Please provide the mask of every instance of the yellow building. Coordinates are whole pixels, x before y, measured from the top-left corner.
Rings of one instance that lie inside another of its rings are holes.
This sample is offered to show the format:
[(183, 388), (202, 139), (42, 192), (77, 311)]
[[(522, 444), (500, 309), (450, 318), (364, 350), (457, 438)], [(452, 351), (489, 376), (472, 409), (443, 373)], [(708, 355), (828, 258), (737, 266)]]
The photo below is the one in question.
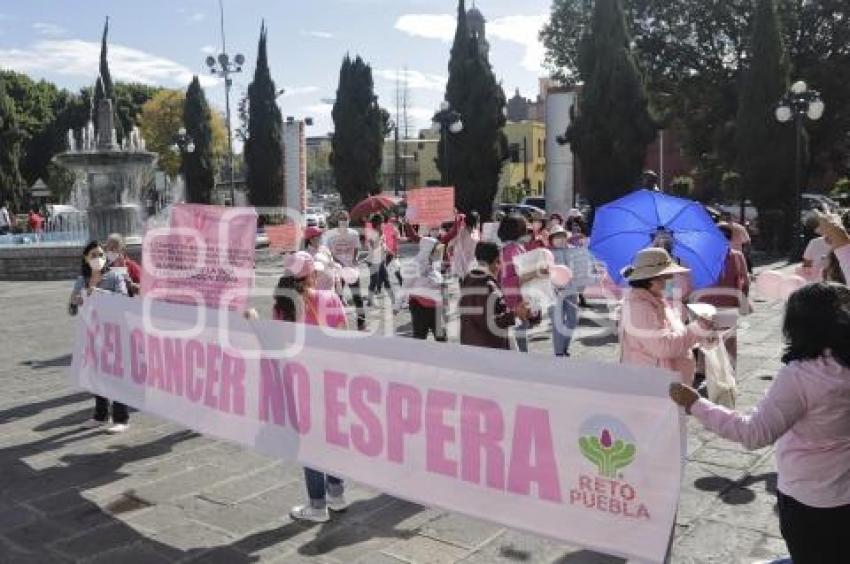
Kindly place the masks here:
[[(508, 139), (510, 157), (502, 169), (502, 174), (499, 180), (499, 191), (496, 197), (497, 202), (521, 200), (523, 196), (542, 196), (546, 180), (546, 125), (538, 121), (508, 122), (505, 126), (505, 134)], [(440, 185), (440, 173), (436, 163), (438, 143), (441, 134), (429, 129), (421, 131), (419, 142), (407, 151), (413, 156), (415, 167), (419, 170), (418, 179), (420, 186)], [(386, 145), (392, 147), (391, 143)]]
[(536, 121), (507, 122), (504, 131), (508, 140), (510, 158), (505, 164), (500, 177), (497, 201), (519, 201), (525, 196), (543, 196), (545, 189), (546, 165), (545, 151), (546, 137), (546, 128), (544, 123)]

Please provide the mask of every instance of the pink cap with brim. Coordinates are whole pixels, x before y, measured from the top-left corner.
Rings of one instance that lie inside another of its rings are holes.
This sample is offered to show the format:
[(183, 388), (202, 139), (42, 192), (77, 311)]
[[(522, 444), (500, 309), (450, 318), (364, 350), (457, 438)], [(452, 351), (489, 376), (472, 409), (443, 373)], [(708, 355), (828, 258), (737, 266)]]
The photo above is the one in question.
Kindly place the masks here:
[(307, 277), (311, 274), (316, 271), (316, 264), (313, 257), (308, 253), (304, 251), (298, 251), (284, 256), (283, 262), (283, 266), (285, 273), (298, 279), (302, 279)]

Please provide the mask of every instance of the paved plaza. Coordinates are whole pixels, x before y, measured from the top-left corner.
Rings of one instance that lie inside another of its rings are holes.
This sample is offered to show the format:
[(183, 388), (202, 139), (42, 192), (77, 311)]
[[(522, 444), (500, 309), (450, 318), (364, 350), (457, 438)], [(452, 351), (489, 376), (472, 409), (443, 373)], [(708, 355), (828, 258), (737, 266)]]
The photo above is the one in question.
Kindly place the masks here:
[[(209, 439), (144, 413), (133, 413), (129, 431), (117, 437), (79, 427), (90, 416), (93, 403), (89, 394), (67, 387), (65, 376), (70, 357), (74, 321), (65, 313), (70, 282), (0, 283), (0, 545), (0, 563), (104, 562), (125, 564), (170, 562), (401, 563), (514, 563), (605, 564), (623, 561), (455, 514), (416, 505), (351, 483), (348, 492), (353, 504), (345, 514), (324, 525), (308, 526), (290, 521), (287, 510), (305, 497), (301, 467), (269, 459), (231, 444)], [(689, 420), (687, 464), (678, 515), (672, 563), (747, 563), (786, 554), (775, 512), (776, 478), (772, 447), (752, 452), (705, 432)], [(748, 408), (758, 400), (779, 368), (781, 304), (759, 302), (739, 336), (739, 406)], [(593, 303), (582, 322), (573, 351), (576, 358), (615, 359), (616, 345), (604, 309)], [(549, 337), (544, 331), (531, 342), (535, 354), (551, 354)], [(393, 321), (403, 334), (409, 327), (409, 318), (402, 314)], [(262, 315), (268, 318), (269, 300), (256, 303)], [(383, 323), (379, 310), (371, 310), (370, 324)], [(271, 265), (260, 265), (260, 274), (273, 274)]]

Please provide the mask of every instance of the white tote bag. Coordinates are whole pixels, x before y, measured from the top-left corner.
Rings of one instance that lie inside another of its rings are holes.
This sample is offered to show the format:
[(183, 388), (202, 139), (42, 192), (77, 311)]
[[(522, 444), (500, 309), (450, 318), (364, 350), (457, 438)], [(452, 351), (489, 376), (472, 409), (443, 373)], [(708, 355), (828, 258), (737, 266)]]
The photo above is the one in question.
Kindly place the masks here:
[(727, 350), (721, 337), (713, 346), (700, 347), (704, 355), (706, 383), (709, 400), (717, 404), (731, 409), (735, 408), (737, 391), (734, 370)]

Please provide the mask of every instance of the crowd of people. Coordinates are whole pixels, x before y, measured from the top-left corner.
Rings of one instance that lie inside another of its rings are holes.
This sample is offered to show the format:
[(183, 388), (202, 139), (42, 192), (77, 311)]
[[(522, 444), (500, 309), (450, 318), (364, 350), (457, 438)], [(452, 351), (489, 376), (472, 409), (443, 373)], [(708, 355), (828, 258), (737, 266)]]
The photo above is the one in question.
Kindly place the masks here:
[[(812, 282), (789, 297), (783, 328), (786, 345), (783, 368), (762, 401), (746, 415), (710, 401), (698, 388), (702, 352), (722, 343), (734, 361), (738, 351), (734, 328), (719, 326), (714, 319), (690, 312), (688, 304), (705, 303), (746, 314), (751, 311), (749, 241), (730, 217), (722, 218), (717, 227), (729, 241), (729, 249), (714, 288), (693, 291), (689, 267), (677, 258), (672, 240), (662, 232), (621, 273), (628, 285), (618, 311), (619, 362), (665, 369), (677, 376), (669, 391), (671, 398), (713, 432), (753, 449), (776, 443), (780, 528), (796, 564), (842, 562), (841, 532), (850, 519), (850, 292), (844, 284), (850, 270), (850, 238), (840, 220), (820, 215), (818, 229), (823, 240), (818, 249), (808, 253), (806, 268), (818, 268)], [(576, 209), (564, 214), (495, 217), (499, 226), (487, 228), (476, 214), (458, 214), (454, 221), (439, 228), (415, 228), (393, 216), (372, 215), (362, 234), (352, 227), (347, 212), (339, 213), (335, 226), (325, 231), (310, 227), (304, 233), (302, 250), (284, 255), (283, 271), (270, 308), (272, 320), (347, 330), (346, 300), (353, 304), (355, 329), (367, 329), (366, 306), (376, 306), (385, 290), (394, 312), (409, 308), (413, 338), (447, 341), (448, 284), (457, 281), (460, 344), (528, 353), (528, 332), (549, 318), (555, 357), (569, 357), (571, 340), (580, 320), (585, 290), (600, 281), (588, 244), (587, 224)], [(139, 292), (139, 268), (126, 254), (120, 236), (111, 236), (104, 247), (94, 241), (86, 247), (68, 307), (71, 315), (94, 290), (131, 295)], [(323, 523), (347, 507), (342, 480), (305, 468), (309, 503), (291, 509), (292, 518)], [(108, 425), (113, 434), (127, 429), (127, 407), (98, 396), (91, 426)], [(401, 266), (399, 256), (401, 243), (417, 244), (416, 256)], [(369, 280), (366, 296), (362, 290), (360, 265), (368, 266)], [(558, 282), (554, 270), (565, 267), (572, 276)], [(250, 309), (245, 316), (255, 320), (259, 313)]]

